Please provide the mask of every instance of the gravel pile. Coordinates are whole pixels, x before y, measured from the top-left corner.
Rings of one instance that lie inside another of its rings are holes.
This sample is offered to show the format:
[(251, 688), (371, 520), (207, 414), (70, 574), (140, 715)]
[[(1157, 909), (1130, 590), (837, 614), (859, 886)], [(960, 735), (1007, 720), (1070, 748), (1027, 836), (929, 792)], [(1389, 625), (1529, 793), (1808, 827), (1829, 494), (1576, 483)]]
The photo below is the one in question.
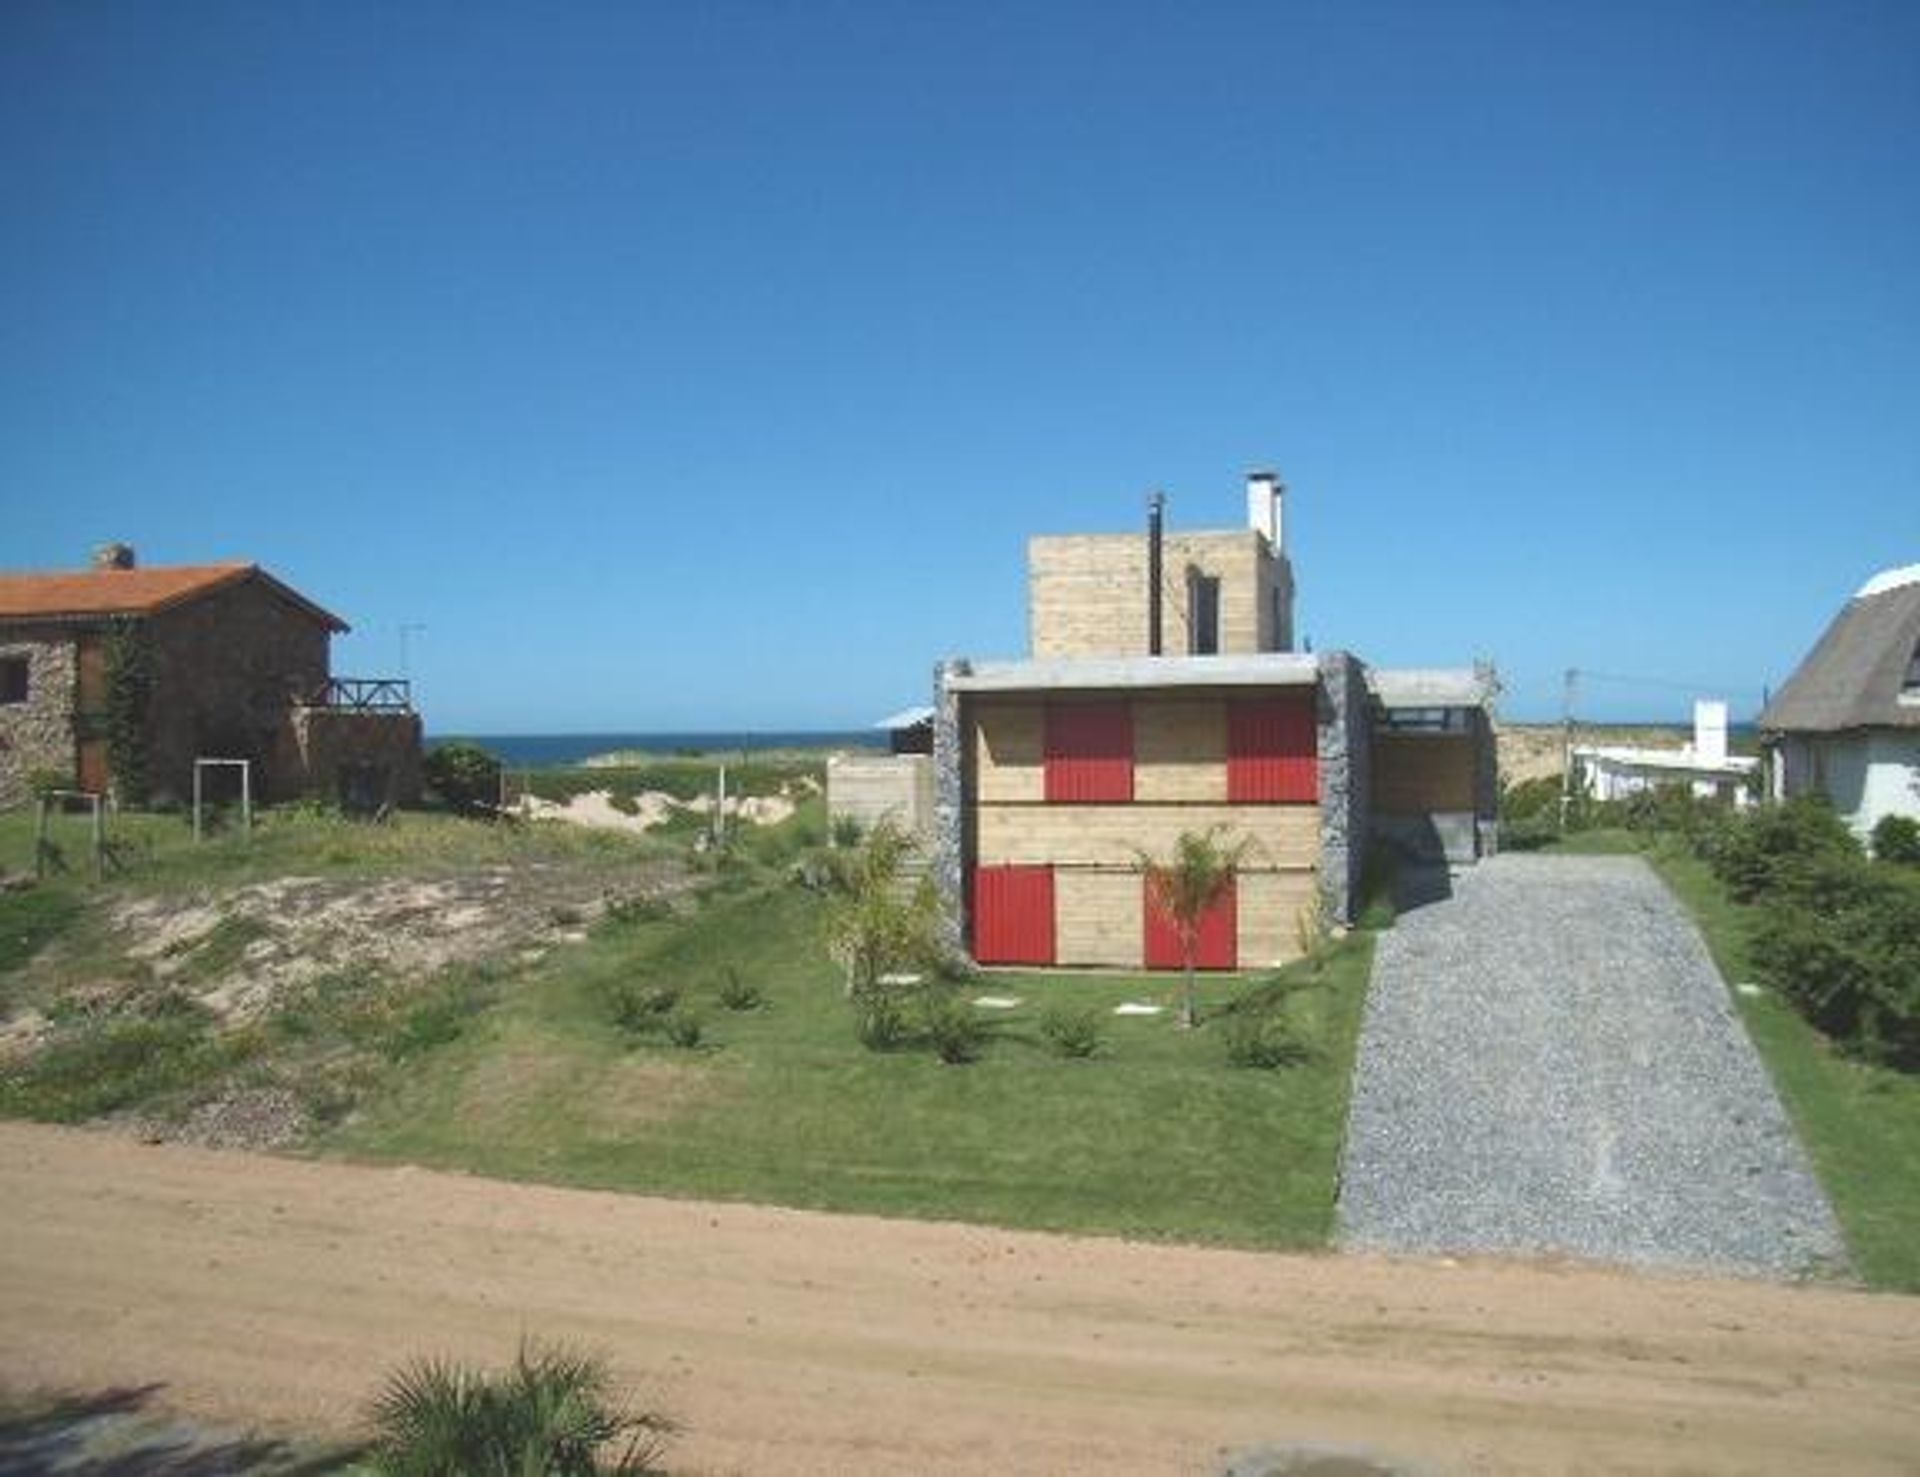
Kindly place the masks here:
[(1339, 1215), (1343, 1243), (1352, 1249), (1566, 1254), (1605, 1261), (1764, 1275), (1809, 1276), (1845, 1268), (1840, 1230), (1695, 927), (1650, 869), (1636, 858), (1498, 856), (1453, 878), (1450, 897), (1404, 914), (1379, 943), (1352, 1100)]

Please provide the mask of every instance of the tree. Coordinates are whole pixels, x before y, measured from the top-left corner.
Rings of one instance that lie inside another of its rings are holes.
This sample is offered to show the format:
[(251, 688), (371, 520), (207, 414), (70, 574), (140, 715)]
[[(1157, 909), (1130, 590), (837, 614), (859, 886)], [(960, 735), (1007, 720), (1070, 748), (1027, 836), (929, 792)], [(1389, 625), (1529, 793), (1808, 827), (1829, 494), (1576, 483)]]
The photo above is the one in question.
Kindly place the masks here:
[(911, 878), (906, 867), (918, 850), (917, 840), (888, 817), (882, 817), (857, 848), (836, 851), (823, 927), (829, 952), (845, 971), (847, 997), (863, 1003), (874, 994), (883, 975), (897, 970), (931, 965), (938, 957), (940, 906), (930, 878)]
[(1195, 958), (1200, 923), (1227, 891), (1250, 844), (1247, 839), (1229, 842), (1223, 837), (1224, 827), (1217, 825), (1200, 832), (1184, 832), (1178, 837), (1173, 858), (1163, 864), (1144, 852), (1139, 853), (1151, 899), (1172, 921), (1180, 946), (1184, 975), (1184, 992), (1180, 1025), (1190, 1029), (1197, 1024), (1195, 973)]

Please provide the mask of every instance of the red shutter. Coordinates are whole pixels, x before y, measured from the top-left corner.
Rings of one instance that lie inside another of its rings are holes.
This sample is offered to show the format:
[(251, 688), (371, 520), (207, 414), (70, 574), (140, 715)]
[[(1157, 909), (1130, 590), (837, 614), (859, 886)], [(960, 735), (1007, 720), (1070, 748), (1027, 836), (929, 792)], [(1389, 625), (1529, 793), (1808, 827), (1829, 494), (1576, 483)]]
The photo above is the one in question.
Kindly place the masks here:
[[(1223, 894), (1201, 919), (1196, 939), (1195, 963), (1198, 968), (1228, 970), (1237, 968), (1237, 901), (1235, 885), (1230, 880)], [(1143, 879), (1146, 887), (1144, 915), (1145, 921), (1143, 955), (1148, 969), (1178, 969), (1184, 966), (1178, 931), (1172, 919), (1160, 904), (1151, 883)]]
[(1230, 802), (1315, 802), (1319, 798), (1314, 701), (1311, 689), (1292, 698), (1235, 701), (1228, 706), (1228, 798)]
[(1051, 866), (979, 866), (974, 872), (972, 917), (974, 958), (981, 964), (1054, 964), (1055, 958), (1054, 878)]
[(1045, 799), (1050, 802), (1130, 802), (1133, 797), (1133, 742), (1131, 714), (1125, 702), (1048, 706), (1045, 723)]

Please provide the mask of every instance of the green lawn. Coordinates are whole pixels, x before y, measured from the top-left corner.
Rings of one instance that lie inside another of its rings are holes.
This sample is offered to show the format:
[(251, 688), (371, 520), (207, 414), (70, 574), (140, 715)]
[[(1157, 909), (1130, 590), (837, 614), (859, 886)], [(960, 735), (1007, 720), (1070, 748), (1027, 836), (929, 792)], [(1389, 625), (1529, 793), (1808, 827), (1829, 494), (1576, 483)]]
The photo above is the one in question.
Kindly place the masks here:
[[(1171, 1000), (1174, 977), (993, 973), (965, 993), (1020, 996), (1019, 1009), (981, 1012), (992, 1034), (980, 1061), (944, 1066), (924, 1047), (874, 1053), (858, 1044), (837, 977), (817, 942), (817, 900), (799, 888), (774, 886), (709, 902), (694, 920), (635, 922), (612, 928), (514, 983), (501, 1003), (455, 1043), (410, 1064), (406, 1077), (324, 1141), (327, 1152), (469, 1169), (480, 1173), (676, 1195), (1253, 1246), (1320, 1247), (1330, 1234), (1348, 1087), (1370, 957), (1365, 936), (1335, 947), (1318, 971), (1296, 966), (1285, 1009), (1313, 1050), (1307, 1062), (1270, 1071), (1227, 1066), (1219, 1023), (1183, 1032), (1165, 1015), (1119, 1019), (1108, 1012), (1123, 1000)], [(706, 1028), (701, 1048), (678, 1050), (656, 1036), (629, 1037), (610, 1022), (603, 991), (623, 979), (678, 986)], [(1063, 1060), (1049, 1053), (1037, 1026), (1044, 1006), (1098, 1008), (1105, 1042), (1092, 1060)], [(765, 993), (761, 1010), (724, 1011), (713, 996), (729, 967)], [(1252, 977), (1204, 979), (1202, 1002), (1215, 1008), (1257, 982)]]
[[(1856, 1268), (1870, 1284), (1888, 1288), (1920, 1292), (1920, 1078), (1846, 1059), (1772, 990), (1750, 995), (1734, 990), (1734, 999), (1812, 1158), (1843, 1225)], [(1733, 985), (1754, 978), (1747, 954), (1747, 929), (1754, 910), (1733, 903), (1703, 861), (1670, 847), (1655, 847), (1648, 857), (1701, 927), (1723, 976)]]

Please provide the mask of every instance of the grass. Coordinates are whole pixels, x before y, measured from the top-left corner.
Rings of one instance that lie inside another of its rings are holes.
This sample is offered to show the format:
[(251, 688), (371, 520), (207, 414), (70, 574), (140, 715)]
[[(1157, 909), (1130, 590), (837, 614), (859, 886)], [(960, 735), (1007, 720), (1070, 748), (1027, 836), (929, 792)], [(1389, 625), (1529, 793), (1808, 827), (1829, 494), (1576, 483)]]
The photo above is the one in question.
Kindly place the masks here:
[[(1920, 1293), (1920, 1078), (1850, 1060), (1834, 1050), (1825, 1038), (1770, 989), (1751, 995), (1735, 989), (1734, 998), (1750, 1034), (1767, 1065), (1841, 1221), (1856, 1269), (1867, 1282), (1878, 1287)], [(1648, 858), (1698, 922), (1724, 978), (1733, 984), (1753, 979), (1746, 936), (1755, 910), (1732, 902), (1704, 862), (1670, 847), (1655, 847)]]
[[(402, 812), (380, 825), (350, 820), (327, 812), (293, 807), (260, 812), (250, 837), (230, 828), (196, 844), (187, 816), (125, 812), (112, 818), (109, 832), (123, 859), (123, 869), (104, 884), (108, 889), (181, 890), (212, 883), (241, 884), (298, 875), (347, 877), (428, 876), (463, 868), (541, 861), (617, 864), (649, 851), (663, 855), (673, 848), (630, 836), (561, 825), (484, 824), (438, 812)], [(51, 835), (72, 870), (40, 890), (67, 891), (88, 886), (85, 824), (80, 818), (60, 818)], [(31, 871), (34, 853), (34, 816), (26, 811), (0, 812), (0, 865)]]
[[(818, 944), (817, 899), (798, 888), (764, 887), (716, 899), (690, 922), (642, 919), (615, 925), (521, 980), (503, 1003), (447, 1049), (425, 1057), (383, 1097), (324, 1141), (331, 1152), (624, 1190), (1042, 1228), (1272, 1247), (1323, 1246), (1331, 1229), (1338, 1159), (1371, 945), (1364, 935), (1335, 946), (1319, 967), (1296, 966), (1281, 1011), (1310, 1054), (1298, 1064), (1269, 1072), (1229, 1066), (1220, 1024), (1180, 1032), (1170, 1017), (1113, 1018), (1111, 1007), (1126, 999), (1171, 999), (1175, 977), (1001, 973), (964, 992), (1020, 996), (1019, 1009), (979, 1012), (987, 1036), (977, 1062), (949, 1067), (924, 1045), (877, 1053), (860, 1047), (838, 977)], [(705, 1027), (695, 1050), (620, 1028), (608, 1006), (639, 988), (672, 987)], [(1061, 1060), (1042, 1031), (1048, 1010), (1094, 1010), (1102, 1022), (1102, 1048), (1088, 1060)], [(761, 1009), (729, 1013), (718, 1004), (730, 972), (760, 990)], [(1207, 977), (1202, 1007), (1216, 1015), (1254, 981)]]

